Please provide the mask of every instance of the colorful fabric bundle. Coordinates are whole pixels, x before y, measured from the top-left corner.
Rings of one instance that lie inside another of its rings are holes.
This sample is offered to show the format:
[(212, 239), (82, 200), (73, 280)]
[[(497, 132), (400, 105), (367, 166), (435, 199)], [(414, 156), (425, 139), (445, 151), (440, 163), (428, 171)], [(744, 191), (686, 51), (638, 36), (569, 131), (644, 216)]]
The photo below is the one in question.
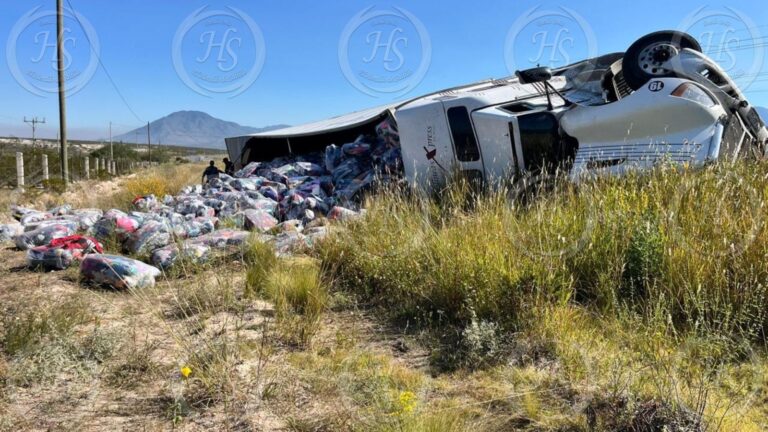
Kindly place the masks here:
[(46, 225), (30, 231), (28, 231), (16, 236), (14, 240), (17, 247), (21, 250), (27, 250), (34, 247), (48, 245), (53, 239), (70, 236), (75, 234), (75, 230), (70, 226), (63, 224), (55, 224), (53, 225)]
[(86, 283), (120, 290), (129, 289), (139, 289), (154, 286), (156, 277), (161, 274), (160, 270), (143, 262), (122, 256), (94, 254), (90, 254), (85, 256), (80, 266), (81, 279)]
[(167, 269), (173, 266), (179, 258), (190, 261), (190, 263), (197, 264), (207, 261), (209, 257), (210, 247), (204, 244), (189, 242), (183, 242), (180, 248), (178, 244), (171, 244), (162, 248), (154, 250), (151, 257), (152, 264), (161, 269)]
[(123, 244), (123, 249), (127, 252), (137, 255), (147, 255), (154, 250), (167, 245), (173, 240), (170, 227), (167, 223), (154, 220), (149, 220), (138, 229), (129, 235)]
[(82, 259), (86, 254), (103, 252), (102, 246), (96, 239), (76, 235), (53, 239), (49, 245), (45, 246), (38, 246), (27, 251), (27, 258), (28, 266), (32, 268), (42, 268), (46, 270), (63, 270), (71, 266), (74, 261)]

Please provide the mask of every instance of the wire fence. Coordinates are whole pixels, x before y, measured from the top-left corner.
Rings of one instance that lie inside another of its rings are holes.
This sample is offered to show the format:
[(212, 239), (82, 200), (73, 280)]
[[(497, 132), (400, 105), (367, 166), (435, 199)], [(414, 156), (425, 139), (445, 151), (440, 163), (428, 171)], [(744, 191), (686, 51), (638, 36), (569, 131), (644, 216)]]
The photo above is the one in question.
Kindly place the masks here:
[[(83, 154), (74, 154), (68, 157), (68, 178), (70, 182), (75, 182), (90, 179), (105, 179), (113, 176), (129, 174), (142, 167), (150, 166), (149, 162), (120, 159), (110, 160), (103, 158), (93, 157)], [(60, 154), (54, 149), (33, 148), (22, 151), (23, 165), (23, 185), (27, 187), (42, 187), (47, 179), (53, 182), (59, 181), (62, 177), (62, 168)], [(17, 165), (17, 150), (10, 148), (0, 148), (0, 188), (15, 188), (19, 186), (19, 172)], [(47, 159), (47, 175), (46, 177), (45, 159)]]

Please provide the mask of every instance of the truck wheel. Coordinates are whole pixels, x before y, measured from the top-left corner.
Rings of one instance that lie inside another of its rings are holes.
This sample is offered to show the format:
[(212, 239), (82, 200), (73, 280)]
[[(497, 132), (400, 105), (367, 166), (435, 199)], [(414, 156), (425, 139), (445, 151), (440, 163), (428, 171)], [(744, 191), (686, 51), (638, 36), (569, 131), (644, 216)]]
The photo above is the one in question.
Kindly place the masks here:
[(687, 48), (701, 52), (701, 46), (694, 38), (686, 33), (675, 31), (659, 31), (644, 36), (632, 44), (625, 53), (623, 60), (623, 72), (625, 80), (632, 90), (636, 90), (653, 78), (676, 76), (674, 72), (660, 66), (675, 56), (683, 49)]

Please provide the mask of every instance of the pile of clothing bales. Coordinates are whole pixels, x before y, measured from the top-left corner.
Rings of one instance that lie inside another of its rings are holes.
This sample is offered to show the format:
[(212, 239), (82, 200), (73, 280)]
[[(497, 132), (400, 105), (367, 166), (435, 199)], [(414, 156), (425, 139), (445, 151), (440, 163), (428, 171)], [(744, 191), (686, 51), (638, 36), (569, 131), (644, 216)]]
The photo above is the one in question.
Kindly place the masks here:
[[(0, 241), (14, 241), (18, 249), (26, 250), (29, 267), (51, 270), (63, 270), (79, 262), (82, 279), (87, 282), (119, 289), (131, 289), (153, 285), (157, 276), (183, 259), (196, 263), (208, 261), (214, 250), (240, 246), (253, 235), (259, 240), (273, 245), (277, 254), (289, 254), (312, 244), (328, 234), (328, 220), (348, 220), (359, 216), (365, 211), (359, 209), (360, 195), (378, 183), (402, 179), (402, 164), (398, 133), (388, 119), (377, 126), (375, 135), (362, 135), (352, 143), (328, 146), (325, 151), (293, 158), (281, 157), (269, 162), (252, 162), (232, 176), (221, 174), (204, 185), (187, 186), (176, 196), (167, 195), (161, 198), (151, 195), (133, 199), (131, 211), (90, 209), (73, 209), (69, 204), (44, 211), (20, 207), (12, 208), (15, 223), (0, 225)], [(103, 242), (120, 245), (122, 252), (135, 258), (103, 254)]]

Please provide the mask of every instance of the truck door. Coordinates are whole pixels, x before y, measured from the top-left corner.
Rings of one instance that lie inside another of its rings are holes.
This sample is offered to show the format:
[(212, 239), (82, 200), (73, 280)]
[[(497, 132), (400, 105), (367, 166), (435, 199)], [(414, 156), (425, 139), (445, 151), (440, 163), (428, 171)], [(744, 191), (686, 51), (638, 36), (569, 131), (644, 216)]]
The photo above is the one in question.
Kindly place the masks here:
[(558, 121), (554, 115), (546, 110), (518, 116), (515, 122), (510, 122), (510, 128), (518, 131), (514, 134), (516, 141), (513, 145), (516, 161), (524, 170), (535, 175), (543, 171), (552, 173), (564, 159), (568, 155), (564, 155), (560, 148), (561, 144)]
[(451, 107), (446, 106), (443, 102), (448, 122), (457, 164), (460, 171), (470, 182), (479, 186), (484, 183), (484, 169), (481, 154), (473, 124), (468, 109), (464, 106), (460, 105)]

